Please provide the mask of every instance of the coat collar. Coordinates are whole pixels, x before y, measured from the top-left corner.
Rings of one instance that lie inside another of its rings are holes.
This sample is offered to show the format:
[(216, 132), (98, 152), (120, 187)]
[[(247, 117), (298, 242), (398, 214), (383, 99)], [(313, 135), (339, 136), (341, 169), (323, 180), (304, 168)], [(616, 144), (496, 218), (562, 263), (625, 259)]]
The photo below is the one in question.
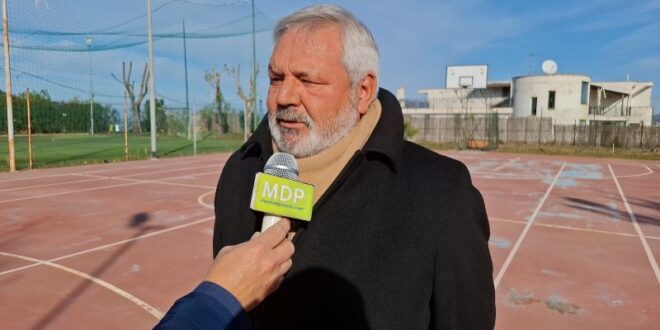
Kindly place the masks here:
[[(363, 150), (367, 158), (382, 161), (388, 165), (394, 172), (398, 171), (402, 160), (403, 138), (403, 117), (399, 102), (393, 94), (386, 90), (381, 88), (379, 91), (378, 98), (381, 103), (382, 109), (381, 116), (369, 139), (364, 146)], [(268, 125), (267, 117), (264, 117), (252, 136), (248, 140), (238, 151), (242, 160), (251, 157), (259, 157), (264, 163), (273, 152), (272, 143), (272, 139)]]

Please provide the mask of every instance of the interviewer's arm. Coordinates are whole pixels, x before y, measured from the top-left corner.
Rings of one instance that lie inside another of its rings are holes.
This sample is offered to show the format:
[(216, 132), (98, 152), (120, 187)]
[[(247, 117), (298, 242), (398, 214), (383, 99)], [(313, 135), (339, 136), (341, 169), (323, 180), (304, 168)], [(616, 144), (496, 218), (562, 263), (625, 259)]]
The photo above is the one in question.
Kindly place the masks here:
[(285, 238), (290, 226), (289, 220), (284, 219), (261, 234), (255, 234), (251, 240), (234, 246), (227, 246), (221, 250), (206, 276), (205, 280), (194, 291), (179, 299), (155, 328), (160, 329), (247, 329), (250, 325), (245, 312), (252, 309), (279, 286), (285, 274), (291, 266), (291, 257), (294, 251), (293, 244)]

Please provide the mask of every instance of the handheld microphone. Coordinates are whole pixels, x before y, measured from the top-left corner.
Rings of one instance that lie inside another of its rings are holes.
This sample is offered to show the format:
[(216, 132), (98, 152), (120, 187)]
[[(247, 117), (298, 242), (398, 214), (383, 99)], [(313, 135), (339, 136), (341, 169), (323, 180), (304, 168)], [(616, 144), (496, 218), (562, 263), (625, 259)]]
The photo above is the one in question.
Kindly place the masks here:
[[(264, 168), (264, 173), (291, 180), (296, 180), (298, 176), (298, 169), (295, 157), (291, 154), (278, 152), (273, 154), (268, 160)], [(269, 214), (265, 214), (262, 221), (261, 231), (264, 231), (277, 222), (282, 218), (280, 216)]]

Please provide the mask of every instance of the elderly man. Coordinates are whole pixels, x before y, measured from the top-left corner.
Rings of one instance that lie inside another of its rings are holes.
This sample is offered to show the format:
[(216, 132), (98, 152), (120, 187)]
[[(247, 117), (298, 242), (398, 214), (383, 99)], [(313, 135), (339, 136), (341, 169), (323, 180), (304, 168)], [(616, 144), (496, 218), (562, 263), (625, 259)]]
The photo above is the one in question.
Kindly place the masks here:
[(296, 156), (300, 172), (299, 180), (315, 185), (315, 203), (311, 222), (295, 221), (293, 242), (296, 249), (292, 266), (279, 289), (249, 314), (255, 329), (488, 329), (493, 327), (495, 316), (491, 261), (488, 249), (489, 228), (482, 197), (472, 184), (466, 167), (461, 163), (403, 140), (403, 118), (398, 102), (392, 94), (378, 87), (378, 53), (373, 37), (365, 26), (345, 10), (334, 6), (323, 5), (305, 8), (281, 19), (274, 32), (275, 46), (269, 65), (268, 118), (261, 123), (254, 134), (226, 163), (218, 185), (215, 204), (216, 216), (213, 251), (244, 241), (260, 228), (263, 214), (249, 210), (251, 190), (255, 174), (263, 169), (265, 162), (275, 150)]

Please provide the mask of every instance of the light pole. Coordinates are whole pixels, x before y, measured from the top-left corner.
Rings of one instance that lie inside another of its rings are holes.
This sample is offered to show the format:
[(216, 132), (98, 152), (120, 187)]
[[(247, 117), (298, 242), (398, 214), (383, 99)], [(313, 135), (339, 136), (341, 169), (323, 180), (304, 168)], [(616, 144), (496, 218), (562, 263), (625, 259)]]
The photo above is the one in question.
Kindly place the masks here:
[(147, 0), (147, 8), (148, 50), (149, 58), (148, 62), (149, 96), (150, 113), (151, 147), (151, 158), (156, 159), (157, 148), (156, 143), (156, 103), (155, 96), (156, 92), (155, 87), (154, 55), (153, 45), (152, 16), (152, 0)]
[(15, 162), (14, 126), (13, 113), (13, 106), (11, 86), (11, 75), (9, 45), (8, 23), (7, 0), (3, 0), (2, 3), (3, 29), (4, 63), (6, 93), (7, 115), (8, 137), (9, 161), (9, 171), (12, 172), (16, 171)]
[(255, 29), (255, 7), (254, 0), (252, 0), (252, 60), (252, 77), (254, 85), (254, 92), (252, 106), (252, 128), (251, 130), (253, 133), (257, 126), (256, 109), (257, 92), (256, 87), (257, 82), (256, 81), (256, 52)]
[(90, 83), (90, 134), (94, 135), (94, 108), (93, 79), (93, 74), (91, 54), (91, 50), (93, 41), (91, 36), (88, 35), (85, 39), (85, 42), (88, 48), (89, 61)]

